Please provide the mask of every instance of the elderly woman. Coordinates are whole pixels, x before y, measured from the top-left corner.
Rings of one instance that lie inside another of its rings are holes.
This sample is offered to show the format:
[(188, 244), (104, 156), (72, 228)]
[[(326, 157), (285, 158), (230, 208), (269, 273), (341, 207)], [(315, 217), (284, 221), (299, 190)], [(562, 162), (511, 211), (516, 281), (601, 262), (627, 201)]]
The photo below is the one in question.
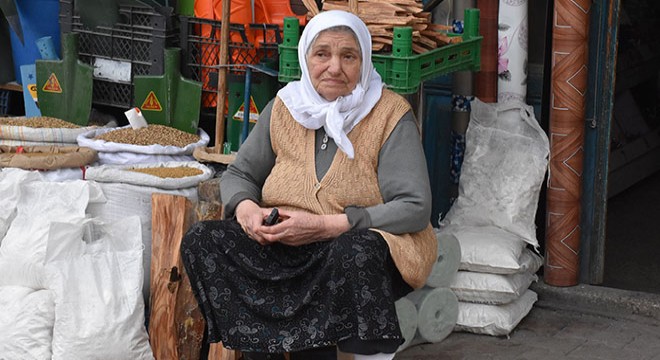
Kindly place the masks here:
[[(366, 25), (357, 17), (344, 11), (325, 11), (314, 17), (307, 25), (301, 36), (298, 50), (302, 73), (301, 80), (287, 84), (263, 111), (256, 125), (221, 179), (221, 191), (226, 220), (202, 222), (194, 225), (185, 236), (182, 249), (185, 266), (208, 327), (208, 340), (242, 352), (245, 359), (281, 359), (283, 352), (290, 352), (291, 359), (336, 359), (337, 350), (355, 354), (355, 359), (391, 359), (403, 340), (394, 305), (396, 300), (424, 283), (436, 259), (437, 243), (430, 224), (430, 187), (417, 123), (409, 105), (402, 97), (386, 89), (371, 62), (371, 38)], [(279, 221), (270, 226), (264, 222), (274, 207), (279, 209)]]

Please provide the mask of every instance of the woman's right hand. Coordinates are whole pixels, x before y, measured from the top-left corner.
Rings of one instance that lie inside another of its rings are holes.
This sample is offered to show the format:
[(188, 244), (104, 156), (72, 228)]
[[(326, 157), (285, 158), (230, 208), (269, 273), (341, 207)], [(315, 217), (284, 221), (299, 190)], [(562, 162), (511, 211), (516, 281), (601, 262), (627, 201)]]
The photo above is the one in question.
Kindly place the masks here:
[(262, 208), (252, 200), (247, 199), (240, 202), (237, 206), (235, 212), (237, 221), (248, 236), (263, 245), (270, 243), (264, 239), (259, 233), (257, 229), (261, 227), (263, 223), (263, 219), (270, 212), (266, 209)]

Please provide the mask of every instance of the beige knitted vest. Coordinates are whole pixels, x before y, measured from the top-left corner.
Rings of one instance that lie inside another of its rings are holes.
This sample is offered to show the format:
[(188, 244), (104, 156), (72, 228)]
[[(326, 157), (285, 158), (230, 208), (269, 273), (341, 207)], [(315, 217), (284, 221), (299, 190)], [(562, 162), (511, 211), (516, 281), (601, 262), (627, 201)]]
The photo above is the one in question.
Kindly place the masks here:
[[(367, 207), (384, 203), (378, 185), (377, 171), (379, 151), (400, 119), (410, 108), (409, 104), (399, 95), (384, 88), (382, 97), (368, 116), (361, 121), (348, 135), (355, 149), (354, 159), (350, 159), (342, 151), (338, 150), (329, 169), (322, 179), (317, 179), (315, 168), (315, 131), (307, 129), (295, 121), (279, 98), (274, 103), (270, 122), (272, 147), (276, 156), (276, 163), (262, 189), (262, 205), (307, 211), (317, 214), (332, 214), (343, 213), (346, 207), (352, 205)], [(389, 246), (391, 255), (404, 280), (414, 288), (419, 288), (423, 286), (437, 259), (437, 241), (430, 222), (426, 229), (418, 233), (396, 235), (380, 230), (372, 229), (382, 234)]]

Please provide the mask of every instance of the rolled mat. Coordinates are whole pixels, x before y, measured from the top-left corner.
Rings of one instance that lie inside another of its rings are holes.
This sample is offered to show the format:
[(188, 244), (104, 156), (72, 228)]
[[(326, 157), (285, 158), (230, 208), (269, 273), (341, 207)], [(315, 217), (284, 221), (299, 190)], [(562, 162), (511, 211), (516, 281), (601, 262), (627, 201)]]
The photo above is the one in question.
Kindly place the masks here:
[(438, 343), (447, 337), (454, 329), (458, 316), (458, 301), (454, 293), (449, 288), (423, 288), (410, 293), (406, 297), (414, 303), (417, 310), (418, 318), (417, 339), (413, 339), (413, 343), (419, 343), (423, 342)]
[(498, 38), (498, 82), (497, 86), (498, 94), (498, 102), (519, 101), (525, 103), (527, 94), (527, 69), (528, 47), (528, 0), (500, 0), (498, 20), (499, 25)]
[(418, 323), (417, 309), (412, 301), (405, 297), (396, 301), (395, 304), (400, 329), (405, 340), (403, 344), (400, 345), (398, 351), (405, 349), (411, 345), (417, 331)]
[(570, 286), (577, 285), (579, 280), (579, 266), (581, 193), (585, 120), (585, 97), (587, 89), (588, 71), (589, 11), (592, 2), (587, 0), (555, 0), (554, 5), (554, 15), (552, 39), (551, 98), (549, 117), (550, 156), (547, 186), (546, 263), (544, 267), (544, 280), (547, 284), (555, 286)]
[(481, 66), (480, 71), (475, 74), (474, 91), (474, 95), (484, 102), (488, 103), (497, 102), (497, 87), (498, 79), (497, 75), (498, 51), (498, 13), (499, 5), (497, 1), (489, 0), (477, 0), (477, 6), (480, 11), (480, 33), (483, 37), (481, 45)]
[(454, 235), (446, 232), (444, 233), (440, 233), (436, 232), (438, 244), (438, 257), (428, 278), (427, 277), (426, 285), (433, 288), (442, 287), (449, 287), (457, 273), (461, 262), (461, 250), (459, 241)]

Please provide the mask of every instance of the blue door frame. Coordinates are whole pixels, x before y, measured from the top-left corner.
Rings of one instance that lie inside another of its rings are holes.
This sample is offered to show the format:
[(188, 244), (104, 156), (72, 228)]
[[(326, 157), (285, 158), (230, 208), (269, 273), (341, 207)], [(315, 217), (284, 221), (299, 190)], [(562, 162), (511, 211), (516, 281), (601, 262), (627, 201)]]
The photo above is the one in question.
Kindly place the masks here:
[(585, 115), (586, 123), (584, 150), (584, 157), (581, 226), (582, 227), (580, 253), (580, 283), (599, 284), (603, 282), (604, 272), (607, 204), (607, 186), (609, 167), (608, 161), (610, 150), (610, 132), (615, 90), (618, 30), (621, 0), (595, 0), (591, 8), (589, 52), (589, 80)]

